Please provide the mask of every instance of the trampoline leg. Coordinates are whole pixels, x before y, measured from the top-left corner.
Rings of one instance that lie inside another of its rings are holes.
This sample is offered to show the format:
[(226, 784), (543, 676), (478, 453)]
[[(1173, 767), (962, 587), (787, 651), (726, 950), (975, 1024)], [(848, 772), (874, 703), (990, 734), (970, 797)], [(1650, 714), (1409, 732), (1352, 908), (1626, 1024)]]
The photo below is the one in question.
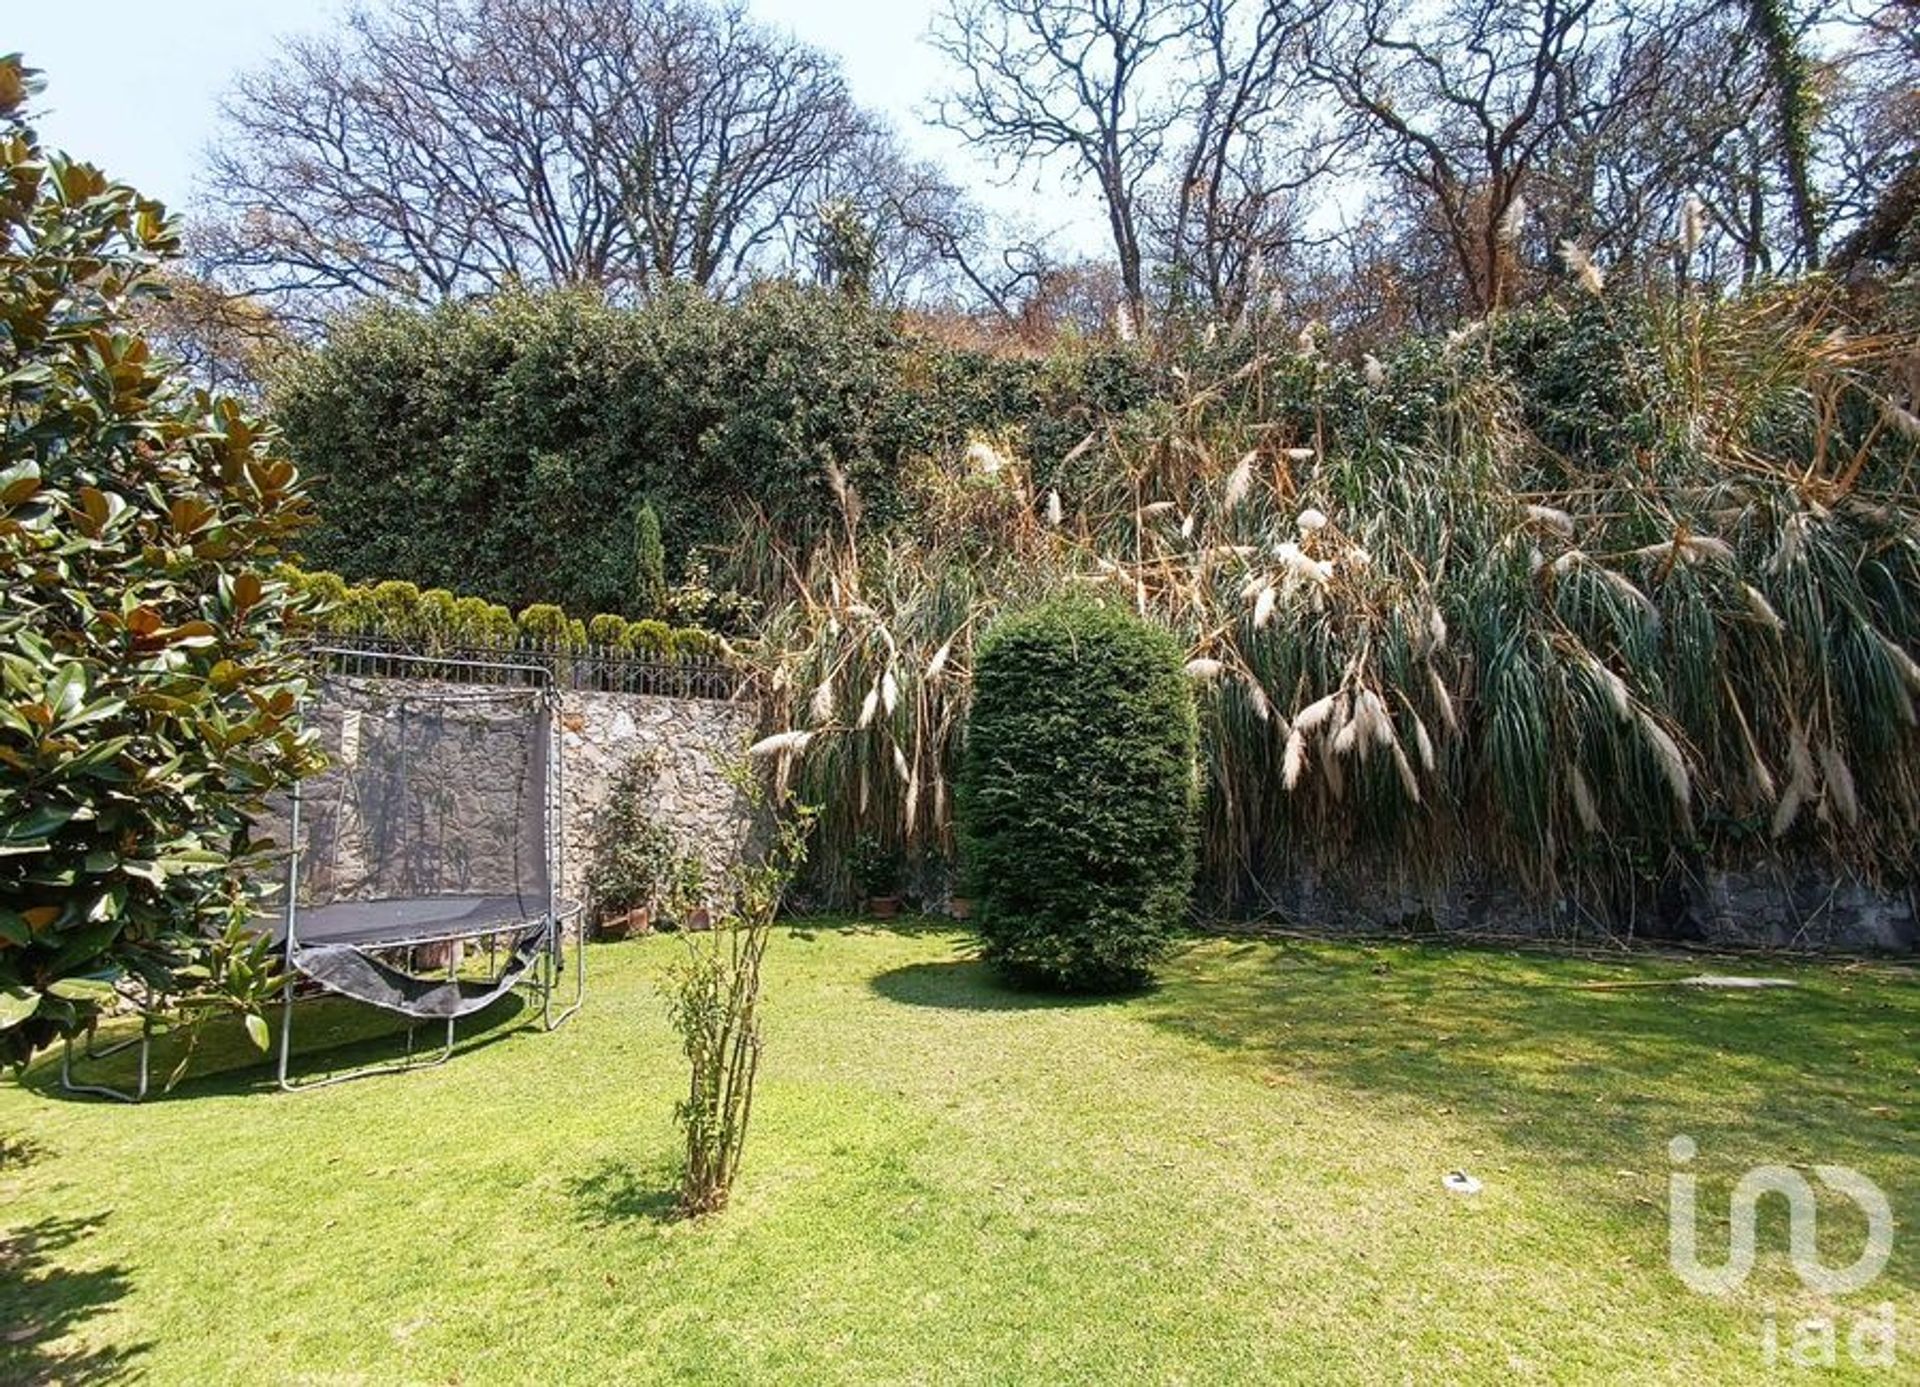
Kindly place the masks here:
[(151, 1018), (143, 1015), (139, 1035), (97, 1051), (93, 1047), (94, 1033), (90, 1030), (80, 1058), (87, 1060), (106, 1058), (137, 1046), (139, 1059), (137, 1087), (131, 1092), (107, 1085), (76, 1082), (73, 1076), (74, 1050), (72, 1037), (66, 1038), (63, 1048), (59, 1083), (64, 1092), (96, 1095), (128, 1103), (139, 1103), (148, 1095), (150, 1084), (151, 1035)]
[(277, 1081), (283, 1091), (294, 1091), (297, 1086), (289, 1081), (289, 1067), (292, 1039), (295, 982), (290, 974), (284, 988), (279, 1050), (277, 1064)]
[(544, 988), (543, 1019), (546, 1031), (557, 1030), (583, 1006), (586, 977), (586, 965), (584, 949), (585, 929), (577, 923), (575, 931), (575, 986), (573, 1000), (556, 1016), (553, 1011), (553, 997), (559, 982), (558, 974), (564, 955), (565, 946), (562, 923), (556, 920), (551, 923), (547, 968), (548, 977)]

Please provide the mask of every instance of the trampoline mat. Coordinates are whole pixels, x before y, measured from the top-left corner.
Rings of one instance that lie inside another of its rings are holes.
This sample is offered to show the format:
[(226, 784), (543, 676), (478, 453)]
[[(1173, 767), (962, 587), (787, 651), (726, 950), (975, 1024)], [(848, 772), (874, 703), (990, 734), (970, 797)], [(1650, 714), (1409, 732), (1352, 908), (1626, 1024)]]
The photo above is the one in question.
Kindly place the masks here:
[[(335, 944), (402, 947), (411, 943), (508, 931), (546, 917), (544, 900), (495, 895), (491, 896), (438, 896), (369, 901), (342, 901), (297, 910), (295, 925), (302, 946)], [(286, 928), (284, 912), (260, 920), (275, 943), (284, 943)]]

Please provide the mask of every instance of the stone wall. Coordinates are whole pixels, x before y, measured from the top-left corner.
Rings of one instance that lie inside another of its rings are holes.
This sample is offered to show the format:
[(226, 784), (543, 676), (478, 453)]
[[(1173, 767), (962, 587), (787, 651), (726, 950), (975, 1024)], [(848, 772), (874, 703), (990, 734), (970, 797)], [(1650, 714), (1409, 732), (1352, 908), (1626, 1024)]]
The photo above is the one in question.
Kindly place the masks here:
[(564, 790), (564, 894), (580, 899), (595, 819), (620, 768), (637, 753), (652, 752), (656, 761), (654, 818), (677, 836), (683, 851), (701, 856), (712, 879), (737, 858), (752, 832), (751, 813), (720, 770), (727, 760), (741, 755), (757, 727), (757, 710), (748, 705), (632, 694), (574, 691), (565, 693), (561, 713)]
[(1740, 871), (1712, 870), (1695, 879), (1674, 882), (1636, 902), (1606, 910), (1564, 900), (1540, 902), (1498, 881), (1464, 880), (1429, 889), (1391, 883), (1389, 873), (1320, 875), (1305, 869), (1268, 884), (1252, 913), (1284, 918), (1289, 925), (1320, 932), (1497, 938), (1570, 943), (1629, 940), (1683, 942), (1724, 948), (1910, 954), (1920, 950), (1920, 928), (1911, 891), (1897, 885), (1877, 885), (1849, 875), (1808, 870), (1756, 867)]
[[(378, 899), (437, 894), (505, 894), (542, 890), (544, 826), (540, 782), (547, 762), (546, 727), (536, 692), (389, 679), (365, 690), (342, 684), (308, 716), (331, 760), (328, 768), (302, 786), (303, 899)], [(744, 752), (758, 724), (754, 707), (718, 701), (591, 691), (564, 692), (557, 726), (562, 750), (563, 896), (582, 900), (594, 824), (618, 771), (633, 755), (650, 751), (657, 769), (649, 812), (718, 879), (752, 835), (751, 811), (721, 773), (723, 764)], [(289, 827), (285, 801), (271, 805), (261, 829), (277, 841), (286, 843)]]

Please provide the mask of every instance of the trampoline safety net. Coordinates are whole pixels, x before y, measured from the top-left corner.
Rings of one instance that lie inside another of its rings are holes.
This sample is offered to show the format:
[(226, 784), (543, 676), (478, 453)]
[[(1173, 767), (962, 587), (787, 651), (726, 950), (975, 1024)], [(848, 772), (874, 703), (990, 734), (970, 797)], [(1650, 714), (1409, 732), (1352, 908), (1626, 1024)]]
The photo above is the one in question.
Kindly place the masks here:
[[(547, 689), (360, 679), (334, 675), (324, 679), (308, 717), (329, 757), (327, 769), (301, 783), (297, 804), (280, 804), (263, 830), (291, 852), (291, 912), (283, 899), (263, 922), (300, 972), (336, 992), (415, 1017), (454, 1017), (479, 1009), (512, 986), (549, 938), (557, 855), (551, 714)], [(508, 946), (506, 967), (485, 981), (419, 978), (397, 965), (400, 950), (481, 938)]]

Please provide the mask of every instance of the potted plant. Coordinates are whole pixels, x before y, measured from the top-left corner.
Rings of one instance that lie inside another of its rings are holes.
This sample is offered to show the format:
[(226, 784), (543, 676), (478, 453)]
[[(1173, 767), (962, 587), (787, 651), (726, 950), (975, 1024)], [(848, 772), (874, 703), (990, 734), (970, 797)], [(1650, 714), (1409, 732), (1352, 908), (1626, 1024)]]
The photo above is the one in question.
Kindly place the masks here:
[(857, 886), (864, 897), (867, 912), (876, 918), (891, 919), (898, 915), (901, 905), (899, 888), (904, 856), (899, 848), (870, 833), (861, 835), (854, 844), (850, 865)]
[(653, 908), (667, 886), (677, 860), (673, 836), (645, 810), (655, 770), (655, 760), (649, 752), (632, 757), (622, 768), (597, 819), (589, 849), (589, 864), (584, 883), (598, 934), (603, 938), (619, 939), (651, 932)]
[(705, 861), (697, 855), (687, 854), (676, 858), (671, 869), (667, 898), (669, 910), (681, 928), (691, 931), (702, 931), (711, 928), (712, 920)]

